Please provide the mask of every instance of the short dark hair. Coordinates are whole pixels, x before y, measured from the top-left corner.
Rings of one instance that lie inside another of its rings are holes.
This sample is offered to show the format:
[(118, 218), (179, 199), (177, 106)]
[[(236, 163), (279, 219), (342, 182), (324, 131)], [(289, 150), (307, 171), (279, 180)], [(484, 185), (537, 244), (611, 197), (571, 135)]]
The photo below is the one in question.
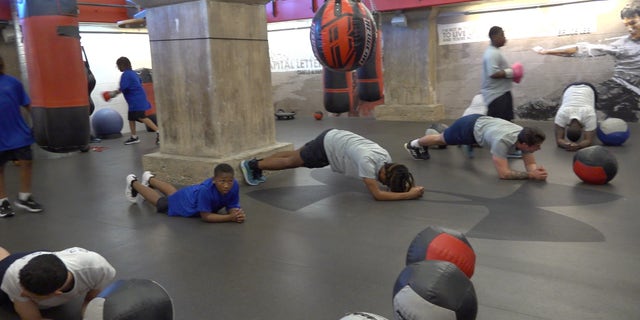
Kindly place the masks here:
[(574, 124), (567, 126), (566, 133), (566, 138), (573, 142), (578, 142), (580, 139), (582, 135), (582, 128), (578, 121), (576, 124)]
[(131, 70), (132, 68), (130, 60), (126, 57), (123, 56), (123, 57), (118, 58), (116, 62), (117, 66), (118, 66), (125, 70)]
[(414, 178), (405, 165), (394, 163), (386, 163), (383, 167), (385, 171), (385, 178), (386, 180), (384, 184), (389, 187), (391, 192), (406, 192), (410, 190), (414, 185)]
[(539, 128), (531, 127), (524, 127), (518, 135), (517, 139), (519, 143), (524, 143), (530, 146), (532, 146), (537, 144), (541, 144), (546, 138), (545, 134)]
[(218, 164), (214, 169), (214, 177), (225, 173), (229, 173), (232, 175), (234, 175), (234, 169), (229, 164), (225, 163), (220, 163), (222, 164)]
[(633, 18), (636, 16), (640, 16), (640, 1), (635, 0), (630, 2), (622, 9), (620, 13), (620, 17), (621, 19), (628, 18)]
[(66, 281), (68, 276), (68, 270), (60, 258), (53, 254), (41, 254), (31, 259), (19, 272), (19, 280), (22, 287), (30, 292), (39, 295), (49, 295), (62, 287)]
[(491, 27), (488, 34), (490, 39), (494, 39), (492, 38), (504, 31), (503, 30), (501, 27), (497, 26), (492, 26), (494, 27)]

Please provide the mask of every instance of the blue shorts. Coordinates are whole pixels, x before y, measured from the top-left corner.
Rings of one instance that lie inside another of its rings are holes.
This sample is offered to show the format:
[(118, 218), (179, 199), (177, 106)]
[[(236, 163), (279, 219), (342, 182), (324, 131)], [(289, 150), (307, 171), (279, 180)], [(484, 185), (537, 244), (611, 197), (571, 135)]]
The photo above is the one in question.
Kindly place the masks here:
[(472, 114), (462, 117), (457, 120), (443, 132), (443, 136), (445, 141), (447, 145), (470, 145), (477, 144), (474, 134), (474, 127), (477, 119), (484, 115), (478, 114)]

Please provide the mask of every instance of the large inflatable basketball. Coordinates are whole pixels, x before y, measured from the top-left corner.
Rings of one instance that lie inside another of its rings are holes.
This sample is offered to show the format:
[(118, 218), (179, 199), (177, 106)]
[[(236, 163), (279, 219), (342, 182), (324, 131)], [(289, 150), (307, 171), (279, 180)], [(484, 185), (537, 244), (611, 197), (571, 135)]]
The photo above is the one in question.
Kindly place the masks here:
[(338, 71), (352, 71), (364, 65), (372, 55), (375, 48), (377, 30), (372, 16), (367, 7), (358, 0), (327, 0), (315, 14), (313, 18), (310, 33), (311, 45), (315, 56), (319, 62), (328, 68)]

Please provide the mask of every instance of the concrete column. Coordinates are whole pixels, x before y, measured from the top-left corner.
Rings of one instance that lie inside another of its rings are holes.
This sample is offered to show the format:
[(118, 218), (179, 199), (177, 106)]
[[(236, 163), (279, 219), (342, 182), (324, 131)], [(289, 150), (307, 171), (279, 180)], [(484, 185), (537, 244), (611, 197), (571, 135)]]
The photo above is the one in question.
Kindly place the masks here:
[(224, 162), (232, 165), (237, 171), (236, 176), (240, 177), (238, 164), (243, 158), (262, 157), (275, 152), (294, 149), (292, 144), (275, 142), (275, 122), (273, 113), (271, 79), (264, 0), (225, 1), (209, 0), (186, 1), (156, 0), (136, 1), (148, 11), (146, 16), (150, 42), (154, 77), (154, 88), (161, 139), (160, 151), (143, 156), (143, 167), (174, 183), (187, 184), (198, 182), (211, 175), (216, 164)]
[(383, 14), (383, 59), (385, 98), (385, 104), (376, 107), (374, 111), (376, 120), (411, 121), (437, 121), (445, 118), (444, 106), (437, 102), (435, 86), (437, 82), (436, 63), (437, 41), (436, 24), (437, 8), (432, 8), (426, 15), (424, 10), (405, 12), (408, 22), (408, 27), (399, 27), (391, 24), (390, 20), (397, 13)]

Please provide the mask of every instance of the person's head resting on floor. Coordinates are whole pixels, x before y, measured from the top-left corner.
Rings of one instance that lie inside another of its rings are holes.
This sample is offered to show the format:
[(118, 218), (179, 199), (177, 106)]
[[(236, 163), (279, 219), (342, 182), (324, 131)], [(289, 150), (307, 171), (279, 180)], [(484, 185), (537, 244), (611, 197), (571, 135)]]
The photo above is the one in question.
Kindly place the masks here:
[(574, 118), (573, 120), (572, 118), (569, 124), (566, 128), (566, 135), (567, 139), (573, 142), (577, 142), (581, 139), (583, 130), (583, 124), (581, 124), (579, 120)]
[(234, 169), (230, 165), (225, 163), (222, 163), (215, 166), (214, 170), (214, 174), (212, 179), (214, 184), (219, 192), (225, 194), (229, 192), (233, 186), (234, 178)]
[(634, 40), (640, 40), (640, 1), (635, 0), (630, 2), (620, 11), (620, 16), (623, 23), (628, 30), (630, 34), (630, 38)]
[(393, 163), (385, 163), (379, 172), (379, 181), (384, 185), (388, 187), (390, 191), (398, 193), (407, 192), (415, 185), (413, 177), (406, 166), (401, 164)]
[(23, 296), (27, 297), (33, 300), (44, 300), (63, 293), (65, 284), (69, 277), (69, 272), (62, 260), (53, 254), (42, 254), (31, 259), (19, 272), (19, 280), (23, 290)]
[(525, 152), (529, 152), (531, 153), (539, 150), (542, 144), (546, 138), (546, 135), (539, 128), (531, 127), (524, 127), (518, 135), (516, 144), (517, 148)]

